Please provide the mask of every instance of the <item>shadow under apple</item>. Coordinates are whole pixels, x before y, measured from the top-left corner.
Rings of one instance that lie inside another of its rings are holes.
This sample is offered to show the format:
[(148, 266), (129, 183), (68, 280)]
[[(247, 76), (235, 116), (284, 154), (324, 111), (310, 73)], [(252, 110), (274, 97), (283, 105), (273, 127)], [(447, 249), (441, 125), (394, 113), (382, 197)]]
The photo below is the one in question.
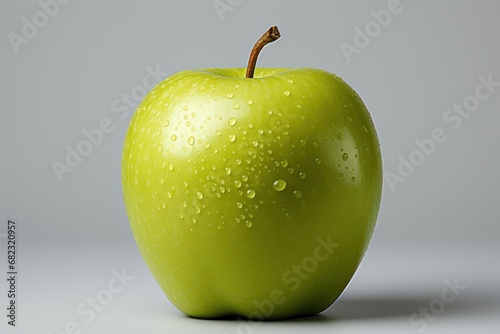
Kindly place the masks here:
[[(418, 312), (420, 308), (428, 307), (433, 298), (428, 296), (421, 297), (413, 296), (400, 296), (402, 297), (382, 298), (341, 298), (333, 305), (322, 313), (313, 316), (293, 318), (281, 320), (266, 320), (265, 323), (293, 322), (297, 323), (328, 322), (358, 320), (380, 319), (389, 318), (409, 318), (413, 313)], [(462, 298), (451, 304), (447, 304), (442, 316), (448, 316), (458, 314), (477, 314), (485, 312), (500, 312), (500, 298), (489, 298), (483, 297)], [(231, 316), (212, 320), (227, 321), (241, 320), (241, 317)]]

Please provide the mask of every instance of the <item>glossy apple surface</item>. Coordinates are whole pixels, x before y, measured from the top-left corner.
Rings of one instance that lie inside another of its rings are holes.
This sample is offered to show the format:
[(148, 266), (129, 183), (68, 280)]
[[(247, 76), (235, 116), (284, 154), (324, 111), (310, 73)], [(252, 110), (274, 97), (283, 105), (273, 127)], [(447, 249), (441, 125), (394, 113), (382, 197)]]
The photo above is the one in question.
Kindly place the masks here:
[(139, 249), (153, 275), (172, 303), (183, 312), (194, 317), (211, 318), (230, 315), (270, 319), (312, 315), (324, 310), (336, 300), (351, 279), (365, 252), (374, 228), (381, 198), (382, 168), (378, 139), (369, 113), (358, 95), (342, 79), (325, 71), (307, 68), (291, 69), (272, 69), (258, 68), (253, 79), (244, 78), (245, 69), (211, 69), (184, 71), (167, 78), (148, 94), (135, 113), (128, 130), (123, 151), (122, 174), (124, 197), (128, 216)]

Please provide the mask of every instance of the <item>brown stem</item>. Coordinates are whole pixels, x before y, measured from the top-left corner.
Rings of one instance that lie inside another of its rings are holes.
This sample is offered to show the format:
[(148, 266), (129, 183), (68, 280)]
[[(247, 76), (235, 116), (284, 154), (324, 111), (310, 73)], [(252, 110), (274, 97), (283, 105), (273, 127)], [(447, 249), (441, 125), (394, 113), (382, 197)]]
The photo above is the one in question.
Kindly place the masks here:
[(276, 40), (281, 36), (277, 26), (271, 26), (259, 39), (255, 44), (252, 49), (250, 54), (246, 72), (246, 78), (253, 78), (256, 64), (258, 56), (263, 47), (268, 44)]

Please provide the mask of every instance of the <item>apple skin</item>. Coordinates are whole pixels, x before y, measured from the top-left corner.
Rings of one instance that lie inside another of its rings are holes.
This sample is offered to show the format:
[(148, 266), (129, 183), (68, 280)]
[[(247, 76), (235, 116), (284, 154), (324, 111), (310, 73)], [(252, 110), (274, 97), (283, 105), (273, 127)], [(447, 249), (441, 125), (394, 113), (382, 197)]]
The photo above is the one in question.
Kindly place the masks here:
[[(245, 68), (237, 69), (204, 69), (179, 72), (160, 83), (147, 95), (133, 116), (125, 140), (122, 162), (122, 182), (127, 213), (137, 245), (151, 272), (168, 298), (180, 310), (191, 317), (208, 318), (235, 316), (263, 319), (279, 319), (317, 314), (330, 306), (340, 295), (354, 274), (366, 250), (374, 228), (381, 200), (382, 166), (379, 144), (373, 122), (363, 102), (352, 88), (337, 76), (322, 70), (308, 68), (288, 69), (257, 68), (253, 79), (244, 78)], [(326, 243), (335, 243), (335, 247), (318, 249)]]

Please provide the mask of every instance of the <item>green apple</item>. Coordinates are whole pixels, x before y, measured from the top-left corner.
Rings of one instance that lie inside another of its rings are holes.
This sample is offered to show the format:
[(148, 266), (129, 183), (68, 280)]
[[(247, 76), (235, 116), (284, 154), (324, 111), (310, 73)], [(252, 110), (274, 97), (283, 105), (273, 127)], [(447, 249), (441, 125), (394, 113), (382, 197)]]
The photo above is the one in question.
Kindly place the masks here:
[(365, 252), (374, 228), (381, 200), (382, 168), (379, 144), (371, 117), (362, 101), (353, 89), (340, 78), (323, 70), (308, 68), (254, 68), (260, 43), (249, 68), (188, 70), (171, 76), (156, 86), (145, 98), (133, 116), (125, 140), (122, 164), (122, 181), (127, 214), (139, 249), (153, 275), (171, 302), (184, 313), (192, 317), (209, 318), (236, 316), (260, 319), (276, 319), (317, 314), (330, 306), (340, 295), (354, 274)]

